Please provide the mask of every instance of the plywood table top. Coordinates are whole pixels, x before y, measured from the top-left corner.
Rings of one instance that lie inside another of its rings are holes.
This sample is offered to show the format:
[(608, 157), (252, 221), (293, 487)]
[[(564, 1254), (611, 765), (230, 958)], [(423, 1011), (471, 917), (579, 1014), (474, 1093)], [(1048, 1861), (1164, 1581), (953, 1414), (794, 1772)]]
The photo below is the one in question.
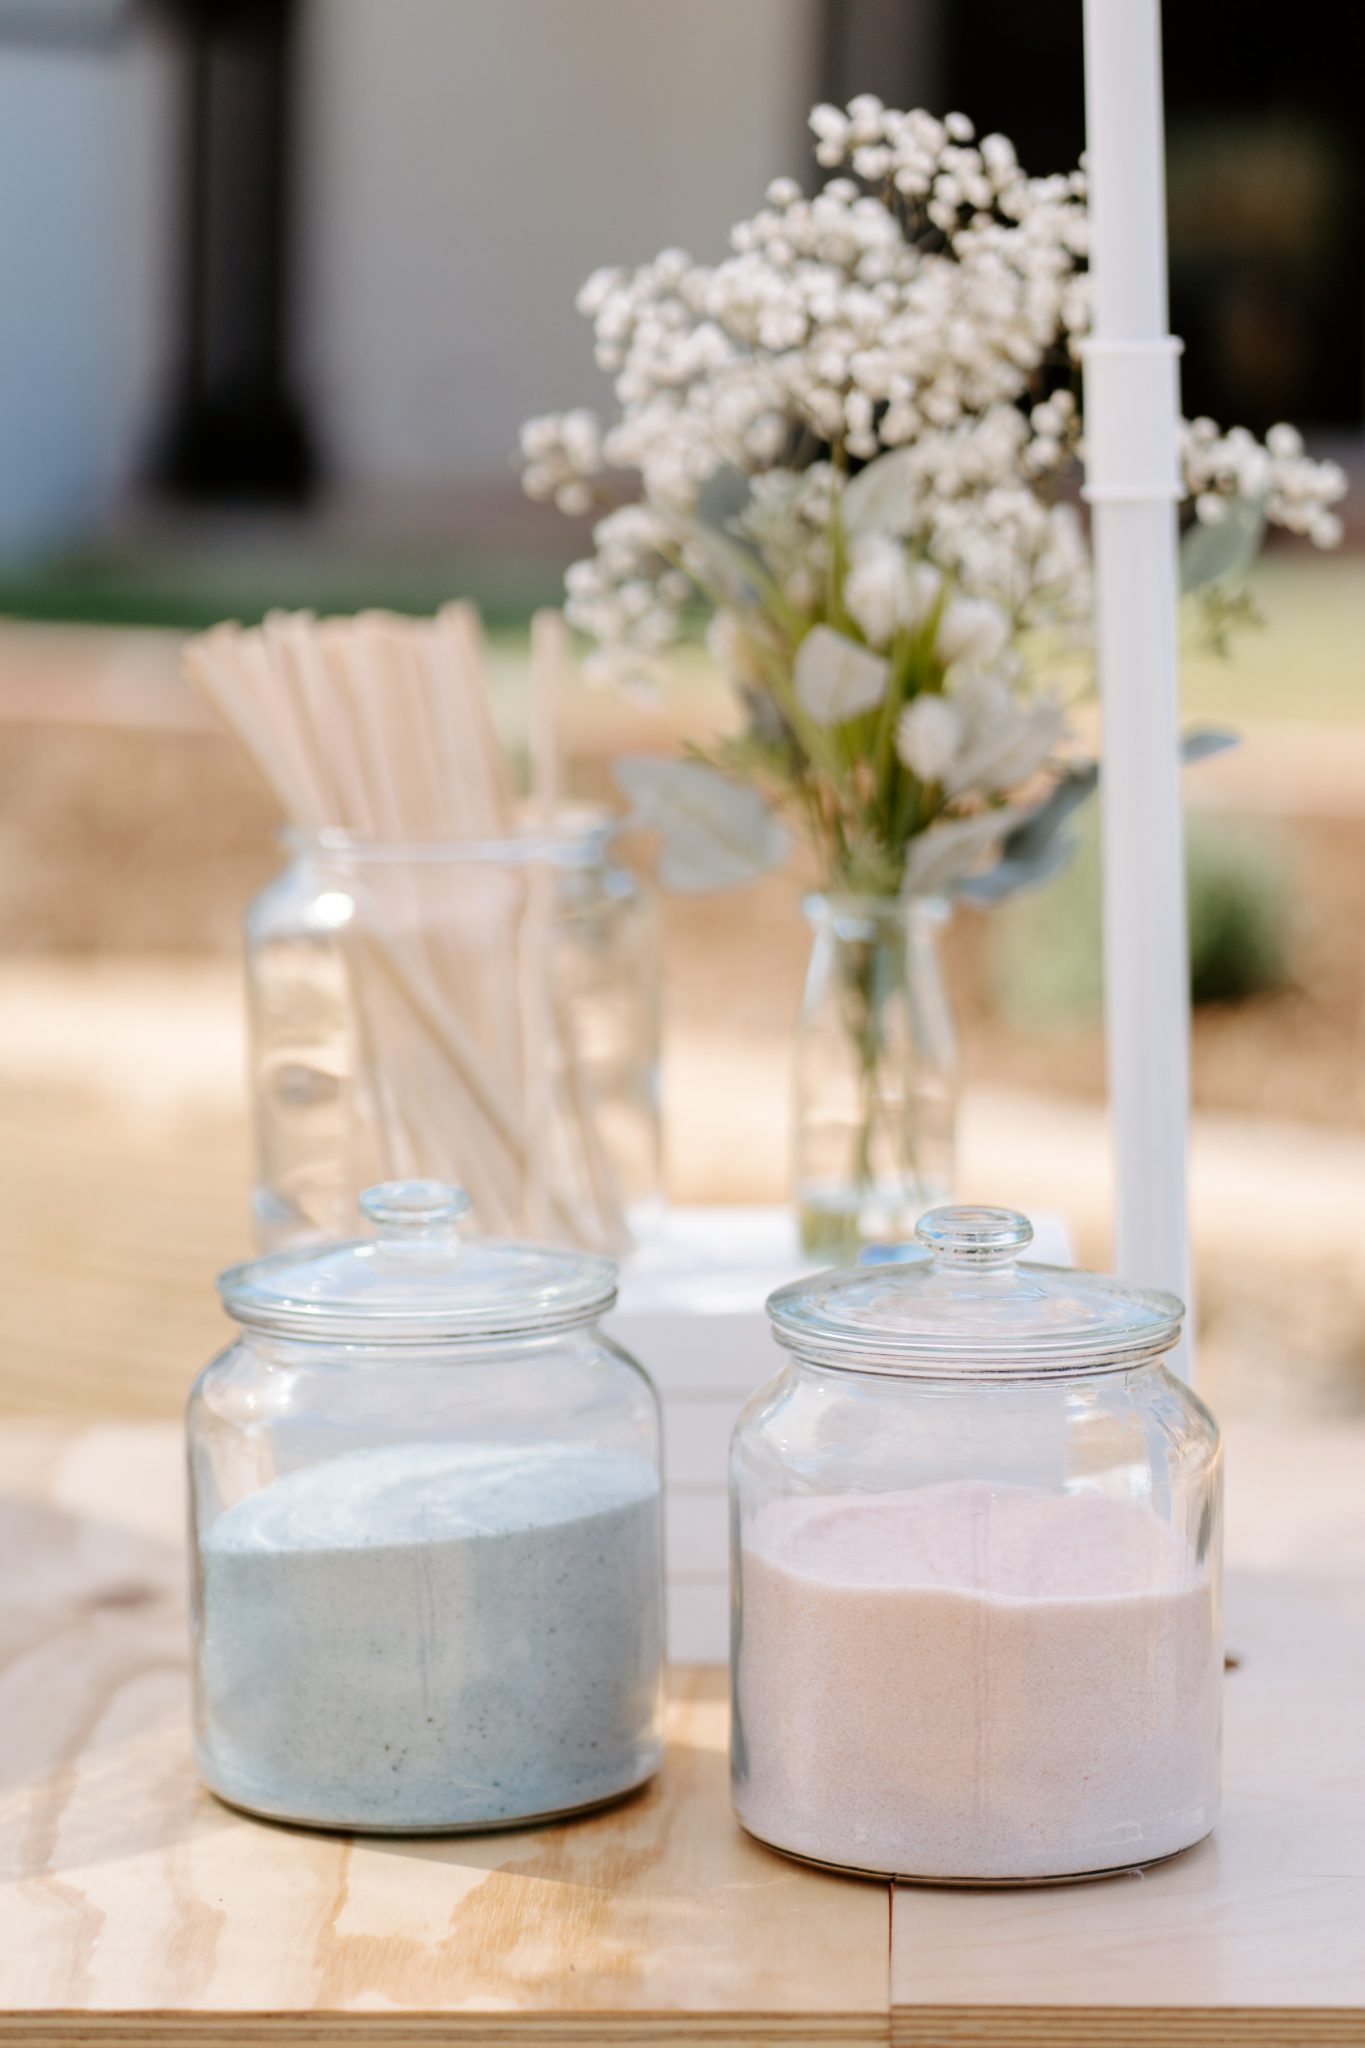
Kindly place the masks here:
[(1003, 1894), (898, 1889), (818, 1874), (770, 1854), (740, 1834), (727, 1808), (725, 1683), (717, 1671), (674, 1674), (668, 1762), (656, 1785), (625, 1805), (573, 1825), (447, 1840), (332, 1837), (252, 1822), (221, 1807), (196, 1782), (188, 1744), (179, 1437), (167, 1424), (73, 1429), (23, 1423), (0, 1434), (0, 2042), (245, 2048), (245, 2043), (466, 2044), (884, 2042), (1037, 2048), (1049, 2043), (1305, 2048), (1320, 2042), (1365, 2044), (1365, 1431), (1250, 1437), (1234, 1452), (1231, 1644), (1243, 1661), (1228, 1683), (1227, 1814), (1213, 1842), (1159, 1871), (1098, 1886)]

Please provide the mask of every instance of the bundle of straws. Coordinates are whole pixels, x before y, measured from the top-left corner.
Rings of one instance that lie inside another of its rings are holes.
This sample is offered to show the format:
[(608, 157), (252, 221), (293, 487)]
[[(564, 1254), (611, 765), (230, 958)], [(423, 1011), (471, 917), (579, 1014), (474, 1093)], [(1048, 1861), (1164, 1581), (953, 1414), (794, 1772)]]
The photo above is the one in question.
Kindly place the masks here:
[[(623, 1202), (597, 1124), (571, 1004), (555, 973), (558, 878), (552, 856), (559, 809), (558, 703), (567, 662), (566, 630), (558, 612), (538, 612), (533, 623), (529, 798), (521, 805), (491, 710), (481, 626), (471, 605), (456, 602), (425, 620), (374, 611), (343, 619), (272, 612), (257, 629), (224, 623), (187, 644), (184, 669), (253, 758), (295, 828), (338, 864), (352, 908), (336, 932), (349, 1041), (340, 1079), (350, 1155), (291, 1193), (303, 1224), (325, 1229), (344, 1223), (366, 1180), (415, 1173), (457, 1181), (470, 1191), (481, 1228), (616, 1249), (629, 1241)], [(286, 1029), (273, 1056), (293, 1058)], [(256, 1089), (270, 1089), (270, 1073), (256, 1073)]]

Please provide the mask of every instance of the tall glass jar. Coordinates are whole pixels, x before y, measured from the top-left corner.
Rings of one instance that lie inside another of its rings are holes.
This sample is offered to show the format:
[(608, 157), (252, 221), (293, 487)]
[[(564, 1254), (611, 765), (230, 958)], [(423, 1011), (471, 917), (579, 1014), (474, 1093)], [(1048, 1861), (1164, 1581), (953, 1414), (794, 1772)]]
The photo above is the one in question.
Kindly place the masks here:
[(1221, 1713), (1221, 1461), (1218, 1431), (1206, 1408), (1165, 1366), (1184, 1314), (1177, 1300), (1096, 1275), (1016, 1262), (1032, 1236), (1025, 1218), (1007, 1210), (948, 1208), (929, 1213), (917, 1230), (928, 1257), (813, 1276), (773, 1295), (768, 1314), (791, 1360), (743, 1412), (733, 1441), (733, 1800), (742, 1825), (775, 1848), (821, 1863), (897, 1878), (1004, 1884), (1090, 1876), (1158, 1861), (1207, 1835), (1217, 1817)]
[(950, 1194), (953, 1180), (957, 1076), (956, 1040), (937, 945), (949, 911), (939, 900), (814, 895), (803, 906), (814, 935), (798, 1030), (796, 1058), (795, 1189), (802, 1251), (815, 1260), (853, 1259), (865, 1244), (907, 1239), (921, 1213)]
[(391, 1174), (456, 1180), (468, 1188), (482, 1229), (616, 1251), (651, 1233), (660, 1206), (659, 973), (653, 902), (611, 857), (609, 829), (593, 827), (479, 843), (376, 843), (335, 832), (291, 840), (290, 864), (252, 903), (245, 922), (249, 1057), (255, 1144), (254, 1214), (260, 1240), (267, 1249), (354, 1229), (360, 1189)]
[(365, 1192), (366, 1238), (274, 1254), (223, 1274), (219, 1290), (240, 1334), (198, 1379), (189, 1404), (194, 1725), (197, 1762), (208, 1787), (234, 1805), (279, 1819), (347, 1829), (442, 1831), (517, 1823), (595, 1806), (646, 1781), (661, 1763), (662, 1604), (659, 1409), (648, 1378), (596, 1325), (615, 1298), (615, 1267), (604, 1257), (462, 1237), (463, 1193), (431, 1182), (400, 1182)]

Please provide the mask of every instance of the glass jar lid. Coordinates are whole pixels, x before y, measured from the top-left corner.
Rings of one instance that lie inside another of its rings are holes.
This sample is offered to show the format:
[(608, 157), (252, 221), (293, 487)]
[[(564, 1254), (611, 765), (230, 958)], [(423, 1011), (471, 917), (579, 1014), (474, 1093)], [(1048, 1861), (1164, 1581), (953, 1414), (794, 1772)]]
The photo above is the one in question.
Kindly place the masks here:
[(434, 1180), (401, 1180), (373, 1186), (360, 1196), (361, 1211), (374, 1227), (372, 1236), (284, 1250), (232, 1267), (219, 1276), (218, 1289), (228, 1313), (241, 1324), (297, 1339), (334, 1339), (360, 1342), (461, 1341), (556, 1331), (594, 1320), (610, 1308), (616, 1297), (617, 1266), (611, 1259), (574, 1251), (461, 1236), (459, 1226), (472, 1207), (465, 1191)]
[(816, 1274), (778, 1289), (766, 1303), (776, 1336), (786, 1347), (830, 1365), (904, 1372), (953, 1372), (963, 1368), (1024, 1373), (1121, 1366), (1159, 1355), (1177, 1342), (1184, 1306), (1174, 1295), (1131, 1286), (1112, 1276), (1019, 1261), (1034, 1232), (1025, 1216), (1009, 1209), (946, 1207), (927, 1212), (915, 1229), (922, 1251), (899, 1261)]

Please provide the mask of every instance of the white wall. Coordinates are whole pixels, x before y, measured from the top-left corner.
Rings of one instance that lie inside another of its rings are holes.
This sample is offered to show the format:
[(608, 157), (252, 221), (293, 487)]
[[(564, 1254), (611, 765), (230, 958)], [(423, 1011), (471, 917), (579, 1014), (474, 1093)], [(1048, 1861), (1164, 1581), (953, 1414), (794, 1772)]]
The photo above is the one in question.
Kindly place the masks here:
[(304, 39), (304, 379), (320, 441), (340, 478), (359, 484), (508, 483), (518, 424), (528, 413), (601, 398), (588, 325), (572, 309), (577, 286), (600, 263), (643, 260), (670, 243), (719, 256), (729, 224), (757, 207), (770, 176), (807, 167), (804, 131), (816, 50), (813, 0), (309, 0)]
[(169, 79), (160, 47), (150, 36), (131, 34), (112, 43), (0, 43), (0, 556), (14, 558), (83, 534), (127, 483), (142, 459), (156, 387), (165, 370), (168, 206), (165, 154), (171, 145)]
[[(642, 260), (670, 243), (719, 256), (731, 222), (754, 209), (776, 171), (808, 168), (804, 123), (816, 57), (815, 0), (305, 0), (300, 58), (299, 379), (333, 473), (363, 491), (515, 488), (511, 462), (523, 416), (605, 396), (573, 298), (584, 277), (602, 262)], [(0, 38), (0, 559), (24, 555), (92, 532), (145, 465), (151, 428), (164, 417), (172, 346), (178, 139), (172, 56), (147, 15), (110, 3), (101, 11), (122, 30), (86, 40)], [(36, 0), (33, 21), (59, 26)]]

